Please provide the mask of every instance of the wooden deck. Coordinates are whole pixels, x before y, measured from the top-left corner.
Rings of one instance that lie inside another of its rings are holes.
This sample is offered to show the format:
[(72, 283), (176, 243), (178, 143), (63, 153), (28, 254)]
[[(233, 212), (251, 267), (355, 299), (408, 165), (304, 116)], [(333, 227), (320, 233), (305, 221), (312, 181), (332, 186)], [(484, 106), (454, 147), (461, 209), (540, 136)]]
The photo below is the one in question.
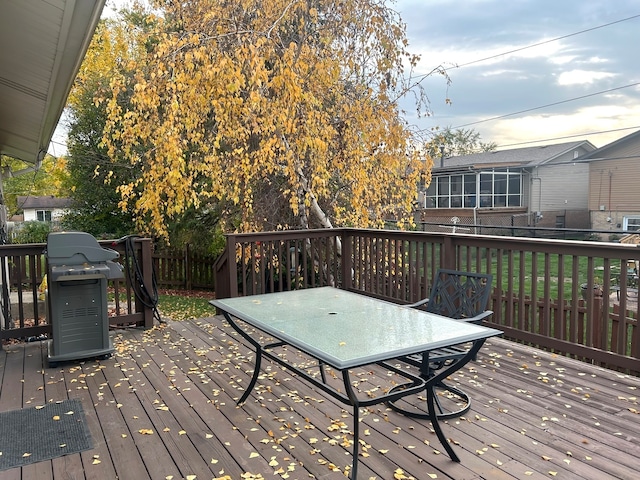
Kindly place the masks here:
[[(47, 369), (45, 343), (6, 345), (0, 353), (0, 412), (75, 397), (82, 401), (93, 439), (94, 450), (0, 472), (0, 479), (219, 479), (342, 479), (351, 463), (350, 450), (352, 419), (351, 411), (274, 364), (264, 362), (259, 384), (243, 406), (234, 404), (250, 377), (253, 355), (220, 316), (206, 319), (168, 323), (147, 331), (133, 329), (113, 332), (118, 354), (109, 360), (76, 362)], [(442, 425), (463, 462), (455, 464), (443, 453), (429, 422), (406, 418), (379, 404), (362, 413), (359, 478), (395, 479), (639, 479), (640, 435), (639, 378), (629, 377), (499, 339), (488, 341), (475, 363), (468, 366), (452, 379), (472, 394), (473, 404), (467, 415)], [(369, 396), (390, 383), (383, 371), (358, 372), (358, 387)]]

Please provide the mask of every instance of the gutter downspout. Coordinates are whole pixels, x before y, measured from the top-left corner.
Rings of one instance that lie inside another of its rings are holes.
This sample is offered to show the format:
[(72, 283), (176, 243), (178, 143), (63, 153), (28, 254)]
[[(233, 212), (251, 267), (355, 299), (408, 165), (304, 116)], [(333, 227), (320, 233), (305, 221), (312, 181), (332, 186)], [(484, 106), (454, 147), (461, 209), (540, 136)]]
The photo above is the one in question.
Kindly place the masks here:
[(533, 181), (536, 180), (538, 181), (538, 209), (536, 210), (535, 217), (535, 222), (537, 222), (538, 214), (537, 212), (542, 212), (541, 208), (542, 186), (542, 178), (538, 176), (533, 176), (533, 174), (531, 178), (531, 182), (533, 185)]

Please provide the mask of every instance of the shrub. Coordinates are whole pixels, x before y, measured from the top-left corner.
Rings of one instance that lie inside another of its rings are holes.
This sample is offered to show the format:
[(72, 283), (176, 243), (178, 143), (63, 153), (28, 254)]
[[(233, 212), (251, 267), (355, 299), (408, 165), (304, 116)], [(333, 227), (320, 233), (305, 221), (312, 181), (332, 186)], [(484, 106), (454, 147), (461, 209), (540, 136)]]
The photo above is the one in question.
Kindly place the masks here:
[(16, 233), (13, 239), (13, 243), (21, 244), (34, 243), (44, 243), (47, 241), (47, 237), (51, 230), (50, 224), (46, 222), (34, 221), (26, 221)]

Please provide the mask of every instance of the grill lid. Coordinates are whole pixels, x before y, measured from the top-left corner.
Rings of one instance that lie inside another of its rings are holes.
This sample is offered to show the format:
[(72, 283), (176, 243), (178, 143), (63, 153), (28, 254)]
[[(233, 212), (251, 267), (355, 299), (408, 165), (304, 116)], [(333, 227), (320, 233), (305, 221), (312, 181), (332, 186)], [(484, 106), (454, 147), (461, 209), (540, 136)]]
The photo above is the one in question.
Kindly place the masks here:
[(95, 238), (90, 234), (83, 232), (53, 232), (48, 235), (47, 240), (47, 247), (46, 254), (48, 259), (49, 265), (82, 265), (88, 263), (101, 263), (118, 258), (120, 254), (116, 251), (111, 249), (101, 247)]

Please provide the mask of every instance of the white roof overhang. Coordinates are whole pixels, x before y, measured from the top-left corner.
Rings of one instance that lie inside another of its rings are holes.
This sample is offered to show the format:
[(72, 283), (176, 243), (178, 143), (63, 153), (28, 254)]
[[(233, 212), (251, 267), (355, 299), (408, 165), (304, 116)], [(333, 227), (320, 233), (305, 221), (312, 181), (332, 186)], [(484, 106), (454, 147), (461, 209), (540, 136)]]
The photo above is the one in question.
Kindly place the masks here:
[(101, 15), (106, 0), (1, 0), (0, 9), (0, 153), (38, 164), (45, 154), (63, 110), (74, 80)]

